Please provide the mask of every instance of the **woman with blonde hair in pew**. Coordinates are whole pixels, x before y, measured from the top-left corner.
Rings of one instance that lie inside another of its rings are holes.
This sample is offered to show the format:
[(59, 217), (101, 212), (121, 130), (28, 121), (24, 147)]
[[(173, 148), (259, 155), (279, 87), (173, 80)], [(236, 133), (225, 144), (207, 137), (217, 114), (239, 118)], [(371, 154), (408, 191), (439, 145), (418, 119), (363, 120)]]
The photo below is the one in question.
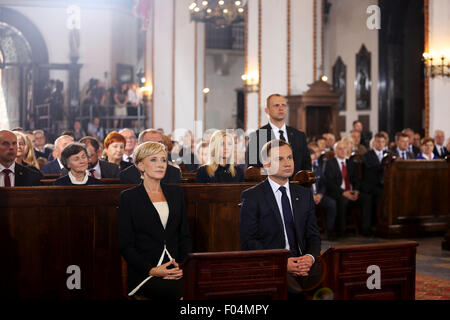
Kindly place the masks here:
[(201, 183), (215, 183), (244, 182), (244, 173), (242, 169), (235, 165), (235, 145), (233, 136), (222, 130), (217, 130), (211, 137), (209, 147), (209, 156), (207, 164), (199, 168), (194, 182)]
[(126, 261), (128, 266), (127, 280), (129, 295), (144, 296), (153, 299), (181, 299), (183, 291), (183, 272), (179, 264), (185, 259), (192, 249), (183, 190), (180, 186), (162, 184), (161, 180), (164, 176), (167, 168), (168, 154), (165, 146), (157, 142), (145, 142), (135, 149), (134, 163), (141, 173), (142, 183), (137, 187), (122, 192), (119, 201), (118, 231), (120, 252)]
[(29, 138), (24, 134), (17, 131), (13, 131), (17, 138), (17, 149), (16, 162), (21, 165), (33, 170), (41, 174), (39, 170), (40, 167), (35, 155), (33, 146)]

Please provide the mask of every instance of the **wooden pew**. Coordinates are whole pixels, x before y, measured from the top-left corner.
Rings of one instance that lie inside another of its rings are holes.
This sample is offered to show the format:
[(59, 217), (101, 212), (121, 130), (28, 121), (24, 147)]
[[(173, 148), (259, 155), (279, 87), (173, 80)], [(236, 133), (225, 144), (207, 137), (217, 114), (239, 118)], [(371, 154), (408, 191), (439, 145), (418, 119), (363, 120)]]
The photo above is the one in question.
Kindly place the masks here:
[(447, 231), (447, 219), (450, 214), (449, 189), (449, 178), (450, 163), (443, 160), (426, 161), (422, 160), (405, 160), (392, 158), (387, 160), (384, 175), (384, 188), (381, 202), (378, 211), (378, 220), (377, 231), (378, 235), (389, 238), (402, 237), (412, 237), (425, 234)]
[[(448, 251), (450, 251), (450, 213), (447, 217), (447, 231), (442, 242), (442, 249)], [(448, 185), (447, 189), (449, 194), (448, 193), (447, 199), (450, 199), (450, 170), (448, 170)], [(450, 155), (447, 155), (445, 159), (450, 166)]]
[[(325, 281), (322, 283), (322, 287), (331, 289), (335, 300), (415, 300), (416, 249), (419, 243), (411, 241), (412, 242), (399, 242), (330, 248), (319, 258), (325, 269)], [(378, 266), (380, 269), (381, 289), (369, 289), (366, 282), (373, 272), (367, 273), (368, 266)]]
[(277, 300), (283, 300), (287, 298), (287, 280), (286, 273), (289, 250), (264, 250), (262, 251), (245, 251), (214, 253), (198, 253), (190, 254), (183, 264), (183, 268), (185, 283), (184, 300), (221, 300), (225, 299), (232, 300), (240, 299)]

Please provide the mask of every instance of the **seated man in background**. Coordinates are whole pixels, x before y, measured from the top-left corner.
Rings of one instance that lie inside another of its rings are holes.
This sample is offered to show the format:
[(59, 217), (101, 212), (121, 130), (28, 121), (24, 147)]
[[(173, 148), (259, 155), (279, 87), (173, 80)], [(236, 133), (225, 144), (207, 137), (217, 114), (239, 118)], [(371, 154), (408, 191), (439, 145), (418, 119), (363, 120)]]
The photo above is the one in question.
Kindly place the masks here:
[(312, 164), (312, 170), (314, 173), (316, 178), (316, 182), (312, 186), (313, 195), (316, 206), (320, 207), (326, 210), (326, 221), (325, 228), (327, 228), (328, 234), (328, 240), (334, 240), (334, 227), (336, 215), (336, 203), (334, 199), (330, 197), (325, 195), (326, 187), (323, 175), (323, 169), (326, 164), (323, 166), (320, 165), (318, 159), (320, 155), (320, 151), (317, 145), (313, 143), (311, 143), (308, 145), (310, 152)]
[(43, 157), (41, 158), (49, 159), (50, 155), (51, 155), (52, 151), (51, 149), (45, 147), (46, 143), (46, 139), (45, 134), (43, 130), (37, 130), (33, 131), (34, 138), (32, 141), (34, 147), (36, 158)]
[(62, 150), (70, 143), (74, 141), (73, 137), (65, 135), (62, 135), (55, 140), (55, 150), (53, 151), (53, 155), (55, 159), (49, 162), (43, 166), (41, 168), (41, 172), (44, 174), (60, 174), (62, 169), (64, 168), (64, 167), (60, 160)]
[(363, 125), (361, 121), (359, 120), (355, 120), (353, 123), (353, 130), (359, 132), (360, 134), (360, 142), (364, 147), (365, 145), (366, 149), (370, 147), (370, 141), (372, 138), (372, 133), (369, 131), (364, 131)]
[(447, 156), (449, 151), (447, 147), (443, 144), (445, 144), (445, 135), (443, 131), (441, 130), (436, 130), (434, 136), (435, 147), (434, 148), (433, 153), (440, 158), (443, 159)]
[(333, 148), (336, 141), (334, 134), (330, 133), (325, 133), (322, 135), (325, 140), (326, 144), (325, 152), (333, 151)]
[(20, 165), (15, 162), (17, 155), (17, 138), (13, 131), (6, 130), (0, 130), (0, 187), (38, 186), (41, 185), (40, 178), (40, 174), (37, 172)]
[(374, 138), (372, 150), (363, 155), (364, 173), (364, 178), (362, 182), (362, 190), (366, 193), (371, 195), (372, 199), (372, 211), (373, 215), (371, 218), (371, 225), (376, 223), (377, 208), (381, 200), (384, 182), (384, 169), (382, 163), (383, 158), (386, 154), (385, 150), (386, 142), (385, 136), (381, 133), (377, 133)]
[(413, 154), (413, 158), (416, 158), (419, 153), (421, 152), (420, 148), (418, 148), (413, 144), (414, 142), (414, 132), (412, 129), (408, 128), (406, 129), (405, 129), (401, 132), (407, 135), (409, 140), (408, 146), (407, 148), (409, 152)]
[(289, 178), (294, 174), (294, 166), (293, 153), (291, 147), (287, 142), (280, 140), (272, 140), (264, 145), (261, 152), (262, 163), (268, 174), (268, 178), (263, 182), (243, 192), (241, 196), (242, 202), (240, 217), (240, 236), (242, 250), (287, 249), (291, 251), (287, 266), (287, 273), (294, 278), (304, 278), (317, 277), (315, 263), (320, 254), (321, 244), (320, 234), (318, 230), (315, 215), (314, 199), (311, 191), (298, 185), (289, 183)]
[(396, 143), (396, 147), (394, 150), (394, 154), (398, 157), (406, 160), (407, 159), (415, 159), (414, 153), (413, 153), (408, 150), (409, 144), (409, 136), (402, 132), (401, 133), (397, 133), (395, 137)]
[(363, 155), (367, 152), (367, 148), (362, 144), (361, 143), (361, 134), (359, 131), (353, 130), (351, 132), (351, 137), (353, 141), (352, 153), (353, 152), (355, 152), (362, 156)]
[(124, 149), (124, 153), (122, 159), (122, 160), (126, 162), (133, 163), (134, 155), (134, 149), (136, 148), (137, 140), (136, 136), (133, 130), (126, 128), (119, 131), (120, 134), (125, 137), (126, 141), (126, 144)]
[(355, 203), (362, 207), (362, 234), (368, 237), (371, 233), (371, 200), (369, 195), (361, 192), (361, 185), (356, 164), (349, 159), (348, 149), (343, 141), (338, 141), (334, 148), (336, 156), (328, 161), (325, 170), (325, 179), (327, 194), (335, 200), (337, 205), (337, 218), (336, 227), (338, 235), (344, 234), (346, 227), (346, 217), (350, 203)]
[[(140, 184), (142, 181), (141, 174), (134, 164), (133, 165), (120, 172), (120, 184)], [(164, 144), (162, 133), (160, 131), (153, 129), (147, 129), (140, 133), (138, 140), (138, 145), (148, 141), (157, 142)], [(171, 184), (181, 183), (181, 171), (177, 168), (169, 164), (168, 164), (165, 175), (161, 181), (162, 183)]]

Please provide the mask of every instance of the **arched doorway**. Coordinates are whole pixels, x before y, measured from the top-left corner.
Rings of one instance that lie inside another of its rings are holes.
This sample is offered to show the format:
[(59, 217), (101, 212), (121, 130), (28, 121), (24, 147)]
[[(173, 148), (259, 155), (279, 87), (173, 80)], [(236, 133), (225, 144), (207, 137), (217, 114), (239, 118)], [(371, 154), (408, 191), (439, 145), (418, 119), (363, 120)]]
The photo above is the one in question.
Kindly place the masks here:
[(40, 102), (40, 86), (48, 81), (49, 74), (48, 70), (39, 67), (48, 64), (48, 52), (44, 39), (35, 25), (27, 18), (18, 12), (7, 8), (0, 8), (0, 120), (0, 127), (11, 129), (18, 126), (22, 126), (26, 129), (35, 129), (35, 117), (34, 106)]

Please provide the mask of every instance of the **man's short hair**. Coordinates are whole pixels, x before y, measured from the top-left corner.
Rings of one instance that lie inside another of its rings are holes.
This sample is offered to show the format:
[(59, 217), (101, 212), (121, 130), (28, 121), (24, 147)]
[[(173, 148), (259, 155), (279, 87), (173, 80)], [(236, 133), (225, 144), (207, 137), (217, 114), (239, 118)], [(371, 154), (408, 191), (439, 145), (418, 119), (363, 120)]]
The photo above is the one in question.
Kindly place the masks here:
[(354, 133), (355, 132), (361, 135), (361, 132), (356, 130), (351, 130), (350, 133)]
[(360, 123), (362, 124), (362, 121), (360, 120), (356, 120), (352, 122), (354, 123), (351, 125), (355, 126), (355, 124)]
[(45, 136), (45, 134), (43, 130), (35, 130), (32, 132), (35, 136), (37, 134), (41, 134)]
[(158, 130), (154, 129), (147, 129), (143, 131), (139, 134), (138, 140), (138, 144), (144, 143), (143, 142), (144, 136), (148, 133), (156, 133), (161, 135), (162, 138), (163, 134)]
[(409, 139), (409, 136), (405, 133), (403, 131), (401, 132), (396, 133), (395, 137), (395, 141), (399, 141), (400, 138), (405, 138), (405, 137)]
[(270, 100), (272, 97), (283, 97), (284, 99), (284, 96), (280, 94), (273, 94), (269, 96), (266, 101), (266, 105), (268, 108)]
[(86, 136), (86, 137), (81, 138), (79, 142), (85, 144), (86, 146), (91, 145), (94, 149), (96, 153), (100, 148), (100, 144), (96, 138), (90, 136)]
[(382, 138), (386, 140), (386, 138), (384, 134), (380, 132), (379, 132), (375, 134), (374, 138)]
[(288, 143), (287, 142), (282, 140), (278, 140), (274, 139), (266, 143), (263, 147), (260, 154), (262, 163), (263, 162), (268, 162), (268, 161), (270, 157), (270, 153), (272, 148), (287, 146), (289, 146), (292, 152), (292, 146)]

